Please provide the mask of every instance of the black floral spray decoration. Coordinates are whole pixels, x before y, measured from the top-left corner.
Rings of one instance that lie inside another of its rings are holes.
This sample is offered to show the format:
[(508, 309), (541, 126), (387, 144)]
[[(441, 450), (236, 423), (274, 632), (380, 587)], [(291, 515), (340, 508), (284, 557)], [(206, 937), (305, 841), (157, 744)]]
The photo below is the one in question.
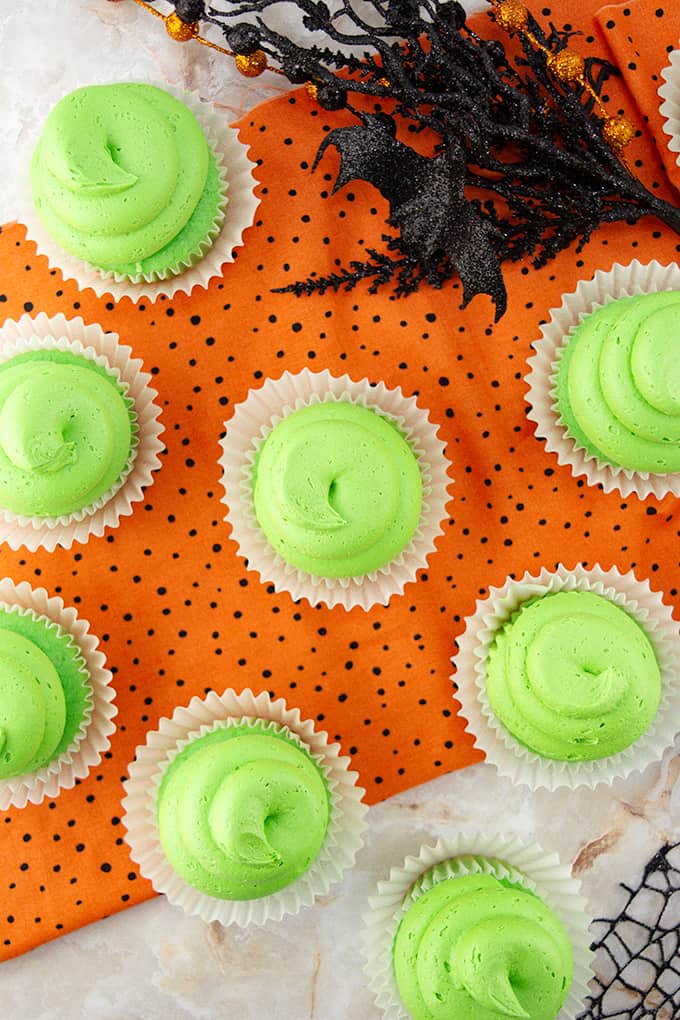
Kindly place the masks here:
[[(579, 55), (575, 32), (539, 24), (521, 0), (489, 0), (490, 14), (507, 36), (515, 35), (514, 45), (481, 37), (468, 25), (465, 12), (458, 0), (364, 0), (359, 11), (350, 0), (339, 0), (332, 13), (324, 0), (294, 0), (300, 25), (310, 35), (304, 42), (292, 41), (271, 25), (270, 15), (280, 0), (214, 0), (214, 3), (178, 0), (174, 16), (200, 18), (200, 23), (218, 26), (243, 75), (261, 74), (267, 68), (305, 85), (309, 94), (327, 111), (346, 110), (357, 123), (335, 129), (323, 140), (314, 167), (333, 146), (341, 157), (335, 191), (351, 181), (365, 180), (380, 190), (390, 207), (388, 226), (393, 229), (366, 249), (366, 259), (354, 261), (327, 276), (312, 273), (308, 279), (277, 289), (302, 294), (352, 288), (365, 279), (371, 292), (391, 284), (395, 296), (408, 296), (424, 282), (438, 289), (460, 277), (466, 305), (477, 294), (490, 294), (499, 319), (506, 309), (507, 297), (501, 265), (522, 259), (538, 269), (574, 242), (578, 253), (600, 224), (655, 216), (680, 233), (680, 210), (652, 193), (633, 174), (622, 155), (635, 130), (628, 118), (608, 115), (601, 94), (607, 80), (618, 71), (608, 61)], [(419, 154), (405, 139), (427, 132), (435, 141), (430, 157)], [(192, 22), (190, 31), (174, 23), (178, 38), (199, 36), (199, 21)]]

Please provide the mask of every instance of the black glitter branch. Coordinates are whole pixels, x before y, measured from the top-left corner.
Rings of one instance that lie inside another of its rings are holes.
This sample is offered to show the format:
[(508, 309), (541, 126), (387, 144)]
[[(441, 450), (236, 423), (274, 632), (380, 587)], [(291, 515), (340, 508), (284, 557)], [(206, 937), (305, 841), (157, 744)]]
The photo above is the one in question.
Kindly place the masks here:
[[(245, 56), (259, 50), (295, 84), (306, 83), (326, 111), (346, 110), (357, 123), (330, 131), (319, 148), (314, 168), (331, 147), (341, 156), (334, 191), (358, 179), (375, 186), (389, 202), (387, 253), (366, 249), (366, 258), (323, 277), (313, 273), (309, 278), (276, 290), (300, 295), (350, 289), (368, 279), (370, 292), (392, 283), (395, 296), (407, 296), (425, 282), (438, 288), (460, 277), (465, 304), (482, 292), (491, 296), (499, 319), (506, 309), (507, 298), (502, 263), (524, 260), (539, 269), (573, 243), (580, 252), (600, 224), (621, 221), (633, 224), (642, 216), (655, 216), (680, 234), (680, 209), (658, 198), (638, 181), (603, 134), (602, 93), (607, 81), (619, 72), (610, 62), (586, 57), (578, 80), (557, 74), (549, 59), (564, 50), (577, 50), (578, 33), (549, 24), (545, 29), (529, 12), (517, 46), (483, 38), (468, 26), (463, 6), (455, 0), (364, 0), (360, 13), (350, 0), (341, 0), (332, 13), (323, 0), (293, 0), (306, 39), (296, 43), (267, 23), (280, 0), (176, 0), (177, 14), (188, 4), (201, 7), (201, 19), (219, 27), (230, 49)], [(425, 133), (433, 140), (430, 156), (421, 155), (406, 140)]]

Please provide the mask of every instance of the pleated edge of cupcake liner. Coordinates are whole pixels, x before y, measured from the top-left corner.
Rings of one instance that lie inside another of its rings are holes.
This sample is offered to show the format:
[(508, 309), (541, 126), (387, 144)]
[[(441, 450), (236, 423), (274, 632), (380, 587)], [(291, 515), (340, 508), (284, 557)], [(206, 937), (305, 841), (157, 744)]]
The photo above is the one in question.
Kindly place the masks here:
[(623, 297), (680, 289), (680, 267), (675, 264), (663, 265), (654, 260), (644, 264), (634, 260), (626, 265), (615, 263), (610, 270), (597, 270), (591, 278), (579, 281), (574, 291), (563, 294), (561, 307), (550, 309), (548, 322), (540, 326), (542, 336), (531, 344), (535, 352), (528, 359), (529, 370), (524, 381), (528, 391), (524, 398), (529, 407), (527, 418), (536, 424), (535, 438), (545, 440), (545, 453), (556, 454), (558, 465), (569, 467), (574, 477), (585, 475), (589, 486), (601, 486), (605, 494), (617, 490), (625, 498), (634, 495), (643, 500), (652, 497), (660, 500), (670, 494), (680, 497), (680, 473), (659, 474), (635, 471), (602, 461), (569, 436), (558, 406), (557, 383), (560, 358), (569, 338), (582, 320), (605, 305)]
[[(222, 276), (224, 265), (235, 262), (233, 252), (244, 244), (243, 234), (253, 223), (261, 199), (255, 192), (258, 182), (253, 173), (256, 164), (249, 158), (250, 147), (240, 140), (239, 131), (225, 123), (226, 117), (213, 103), (203, 101), (197, 92), (176, 86), (162, 79), (148, 80), (138, 83), (152, 85), (165, 91), (184, 103), (198, 119), (216, 161), (222, 192), (217, 217), (194, 260), (178, 273), (164, 279), (139, 277), (131, 278), (100, 270), (67, 252), (55, 242), (42, 224), (33, 203), (28, 166), (37, 138), (32, 138), (22, 146), (21, 166), (25, 167), (20, 188), (20, 209), (16, 218), (27, 227), (27, 239), (35, 243), (38, 254), (46, 257), (50, 268), (60, 271), (64, 280), (73, 280), (81, 291), (91, 289), (99, 297), (110, 296), (117, 300), (127, 296), (135, 303), (144, 300), (154, 303), (162, 296), (171, 299), (179, 292), (189, 294), (197, 287), (207, 289), (211, 280)], [(112, 84), (100, 81), (91, 84)]]
[(120, 478), (112, 488), (87, 507), (72, 514), (56, 517), (32, 518), (0, 508), (0, 542), (5, 542), (14, 550), (24, 547), (33, 552), (40, 548), (52, 551), (58, 546), (69, 548), (75, 542), (85, 543), (90, 536), (101, 537), (107, 527), (117, 527), (121, 517), (133, 514), (133, 504), (144, 498), (144, 491), (153, 483), (153, 473), (161, 468), (160, 452), (165, 448), (159, 436), (164, 432), (157, 392), (150, 384), (152, 376), (143, 370), (143, 360), (133, 357), (132, 348), (119, 342), (118, 334), (104, 331), (98, 323), (85, 324), (83, 318), (68, 319), (62, 314), (52, 317), (40, 312), (36, 317), (25, 313), (19, 320), (7, 320), (0, 328), (0, 362), (27, 350), (48, 349), (68, 350), (88, 358), (103, 367), (119, 382), (134, 410), (136, 425), (130, 458)]
[(19, 808), (58, 796), (60, 790), (73, 788), (78, 780), (84, 779), (110, 747), (110, 738), (116, 728), (113, 720), (119, 711), (114, 704), (115, 691), (112, 685), (112, 673), (106, 666), (106, 659), (99, 647), (99, 640), (90, 630), (90, 623), (71, 607), (66, 607), (60, 596), (49, 596), (45, 588), (32, 588), (25, 580), (16, 584), (11, 578), (5, 577), (0, 582), (0, 606), (40, 620), (56, 630), (60, 636), (68, 636), (77, 648), (83, 674), (87, 675), (90, 690), (89, 703), (77, 734), (68, 749), (47, 765), (33, 773), (0, 781), (0, 810)]
[(659, 112), (664, 121), (662, 126), (664, 133), (669, 135), (668, 148), (672, 153), (677, 154), (676, 161), (680, 167), (680, 49), (675, 48), (669, 55), (669, 64), (661, 70), (660, 75), (662, 83), (656, 91), (662, 101)]
[[(427, 568), (428, 557), (436, 551), (436, 540), (443, 535), (443, 524), (448, 519), (447, 508), (452, 499), (449, 491), (452, 486), (451, 463), (445, 455), (446, 444), (439, 438), (440, 426), (429, 419), (430, 411), (418, 406), (416, 397), (404, 396), (401, 387), (389, 388), (382, 382), (372, 385), (367, 378), (356, 381), (346, 374), (335, 378), (328, 369), (315, 373), (306, 368), (298, 373), (285, 372), (277, 379), (267, 379), (262, 386), (250, 390), (244, 401), (235, 406), (233, 415), (225, 424), (225, 435), (220, 441), (222, 452), (219, 461), (222, 471), (221, 484), (225, 494), (221, 499), (227, 508), (225, 520), (231, 527), (231, 537), (237, 544), (239, 555), (247, 560), (248, 569), (258, 572), (263, 583), (272, 583), (277, 592), (287, 591), (294, 601), (304, 598), (313, 606), (324, 603), (330, 608), (340, 604), (348, 611), (358, 606), (366, 611), (376, 604), (386, 605), (393, 596), (403, 594), (406, 585), (417, 580), (417, 571)], [(278, 422), (301, 407), (329, 401), (345, 401), (367, 407), (396, 423), (404, 435), (418, 460), (423, 480), (423, 503), (419, 524), (408, 546), (385, 566), (367, 574), (351, 578), (324, 578), (304, 572), (285, 562), (267, 540), (256, 519), (252, 503), (252, 470), (259, 447)]]
[[(474, 745), (484, 752), (487, 763), (495, 767), (498, 773), (532, 790), (587, 787), (591, 789), (603, 784), (612, 784), (645, 770), (662, 759), (665, 750), (674, 744), (680, 710), (680, 641), (679, 626), (672, 616), (672, 607), (663, 601), (663, 593), (651, 589), (648, 581), (639, 579), (632, 570), (624, 574), (614, 567), (606, 570), (597, 565), (586, 569), (578, 563), (572, 570), (560, 563), (555, 571), (544, 568), (536, 575), (527, 572), (517, 580), (508, 578), (501, 587), (490, 587), (487, 597), (477, 600), (474, 613), (465, 620), (465, 629), (457, 640), (458, 652), (451, 658), (455, 671), (450, 678), (454, 687), (453, 699), (460, 705), (460, 717), (468, 723), (464, 729), (474, 737)], [(656, 716), (647, 731), (629, 748), (603, 759), (586, 762), (564, 762), (543, 758), (515, 740), (494, 714), (486, 696), (485, 664), (495, 633), (521, 604), (538, 595), (571, 590), (591, 591), (603, 595), (624, 609), (638, 622), (653, 645), (661, 673), (662, 693)]]
[[(137, 747), (135, 760), (129, 765), (122, 806), (130, 856), (156, 891), (165, 895), (169, 902), (208, 923), (216, 921), (225, 926), (259, 926), (278, 921), (311, 905), (342, 879), (343, 873), (354, 865), (356, 855), (363, 844), (368, 807), (362, 802), (365, 792), (358, 784), (358, 774), (350, 769), (351, 759), (341, 755), (338, 743), (329, 744), (326, 731), (316, 730), (312, 721), (302, 719), (298, 708), (288, 708), (284, 699), (271, 699), (265, 691), (256, 695), (248, 688), (239, 694), (228, 688), (221, 696), (212, 691), (205, 698), (193, 697), (188, 706), (176, 708), (172, 716), (161, 719), (157, 729), (148, 733), (145, 744)], [(166, 769), (179, 752), (191, 741), (219, 727), (246, 722), (265, 728), (272, 726), (306, 749), (325, 774), (331, 807), (328, 831), (321, 851), (308, 870), (288, 886), (266, 897), (244, 901), (225, 900), (207, 895), (189, 885), (173, 869), (162, 851), (156, 817), (157, 795)]]
[[(582, 1010), (588, 993), (588, 983), (593, 974), (594, 955), (590, 947), (588, 907), (579, 883), (555, 853), (546, 852), (537, 842), (525, 843), (516, 835), (461, 831), (453, 837), (440, 837), (435, 844), (423, 845), (418, 854), (407, 856), (401, 866), (392, 866), (387, 879), (378, 881), (375, 893), (368, 898), (368, 911), (364, 914), (361, 943), (365, 972), (377, 1004), (387, 1020), (411, 1020), (400, 998), (392, 961), (393, 945), (400, 922), (411, 903), (440, 880), (466, 873), (468, 858), (487, 858), (488, 870), (482, 865), (474, 869), (516, 881), (537, 894), (557, 914), (568, 933), (573, 949), (574, 973), (569, 995), (556, 1020), (574, 1020)], [(452, 864), (448, 874), (439, 870), (448, 863)], [(497, 863), (505, 867), (506, 872), (495, 871)]]

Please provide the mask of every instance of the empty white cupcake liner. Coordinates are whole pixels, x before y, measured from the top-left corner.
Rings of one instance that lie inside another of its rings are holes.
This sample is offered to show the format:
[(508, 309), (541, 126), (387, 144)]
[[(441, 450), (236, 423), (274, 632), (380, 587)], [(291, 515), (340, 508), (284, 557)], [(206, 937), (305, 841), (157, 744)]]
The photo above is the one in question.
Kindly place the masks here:
[(57, 517), (31, 518), (0, 507), (0, 540), (16, 550), (23, 546), (32, 551), (42, 548), (52, 552), (57, 546), (68, 548), (75, 542), (85, 543), (91, 535), (100, 537), (107, 527), (117, 527), (120, 518), (133, 513), (133, 504), (143, 498), (145, 489), (153, 483), (153, 472), (161, 467), (159, 455), (164, 448), (160, 438), (164, 426), (159, 422), (160, 408), (156, 402), (157, 393), (150, 385), (151, 375), (143, 371), (143, 361), (132, 356), (132, 349), (119, 343), (117, 334), (106, 332), (97, 324), (86, 325), (81, 318), (67, 320), (62, 314), (51, 318), (41, 312), (36, 318), (25, 314), (18, 321), (8, 320), (0, 329), (0, 363), (27, 351), (49, 349), (69, 351), (94, 361), (116, 378), (131, 402), (136, 419), (130, 460), (115, 486), (87, 507), (72, 514)]
[[(138, 864), (142, 875), (173, 904), (209, 923), (215, 921), (225, 926), (260, 926), (298, 912), (326, 893), (354, 863), (356, 855), (362, 845), (367, 807), (361, 802), (365, 792), (357, 785), (358, 774), (350, 770), (350, 758), (341, 756), (339, 744), (329, 744), (326, 732), (316, 731), (311, 720), (303, 720), (298, 709), (289, 709), (283, 699), (272, 700), (266, 692), (256, 695), (248, 689), (239, 694), (230, 689), (219, 696), (213, 691), (203, 699), (194, 697), (187, 707), (178, 707), (170, 718), (161, 719), (157, 730), (148, 733), (145, 744), (137, 748), (135, 760), (130, 764), (122, 804), (131, 858)], [(209, 896), (187, 884), (172, 868), (162, 849), (157, 824), (157, 796), (166, 769), (179, 752), (191, 741), (219, 727), (241, 725), (245, 723), (284, 734), (309, 752), (324, 774), (330, 798), (330, 820), (323, 846), (308, 870), (288, 886), (268, 896), (248, 901), (231, 901)]]
[(668, 147), (670, 151), (676, 155), (676, 161), (680, 167), (680, 49), (675, 49), (670, 54), (668, 66), (661, 71), (661, 76), (663, 83), (658, 89), (658, 94), (662, 101), (659, 111), (664, 120), (663, 130), (669, 136)]
[[(427, 567), (427, 559), (436, 549), (435, 541), (442, 533), (452, 480), (448, 473), (450, 464), (444, 454), (445, 444), (438, 437), (439, 426), (429, 420), (429, 412), (417, 406), (416, 397), (405, 397), (400, 387), (390, 390), (381, 382), (374, 386), (366, 378), (356, 382), (347, 375), (335, 377), (327, 370), (317, 373), (304, 369), (298, 374), (284, 373), (279, 379), (269, 379), (259, 388), (251, 390), (243, 403), (236, 405), (232, 418), (226, 423), (220, 460), (227, 513), (224, 519), (231, 525), (232, 537), (250, 569), (259, 572), (262, 581), (272, 583), (276, 591), (287, 591), (295, 601), (304, 597), (312, 605), (324, 603), (330, 608), (341, 604), (347, 611), (357, 606), (367, 610), (376, 604), (386, 605), (392, 596), (402, 594), (406, 584), (416, 580), (418, 570)], [(418, 460), (423, 480), (423, 504), (419, 525), (409, 545), (394, 559), (376, 571), (354, 578), (324, 578), (304, 572), (285, 562), (267, 540), (256, 519), (252, 497), (252, 472), (259, 447), (278, 422), (301, 407), (325, 402), (348, 402), (369, 408), (394, 422), (406, 438)]]
[(0, 609), (15, 611), (48, 624), (60, 636), (68, 635), (77, 648), (83, 671), (90, 688), (86, 709), (79, 729), (70, 746), (60, 755), (41, 769), (34, 772), (0, 781), (0, 810), (5, 811), (10, 807), (23, 808), (29, 803), (38, 805), (45, 799), (55, 798), (62, 789), (71, 789), (77, 781), (84, 779), (110, 747), (110, 737), (116, 729), (113, 720), (118, 711), (113, 702), (116, 693), (111, 685), (112, 674), (106, 667), (106, 658), (98, 648), (98, 640), (89, 630), (89, 622), (78, 616), (75, 609), (64, 606), (63, 600), (56, 596), (50, 597), (44, 588), (32, 589), (26, 581), (15, 584), (9, 577), (0, 580)]
[(584, 475), (591, 486), (601, 485), (605, 493), (618, 490), (624, 498), (634, 494), (643, 500), (651, 496), (661, 499), (670, 494), (680, 497), (680, 473), (664, 474), (638, 472), (601, 461), (570, 437), (560, 413), (557, 395), (557, 379), (561, 355), (569, 339), (582, 319), (607, 304), (622, 297), (680, 289), (680, 267), (674, 264), (664, 266), (655, 261), (645, 264), (635, 260), (626, 265), (615, 264), (610, 271), (598, 270), (592, 279), (581, 281), (574, 292), (563, 295), (561, 307), (550, 310), (548, 322), (541, 326), (542, 337), (533, 343), (535, 353), (528, 360), (530, 370), (526, 378), (528, 392), (525, 399), (530, 406), (527, 417), (537, 425), (536, 438), (545, 440), (545, 452), (557, 454), (558, 464), (569, 467), (574, 476)]
[(393, 945), (400, 922), (414, 901), (440, 881), (468, 874), (485, 873), (520, 884), (538, 895), (557, 915), (567, 931), (573, 950), (573, 979), (568, 998), (556, 1020), (574, 1020), (583, 1008), (592, 971), (593, 955), (590, 949), (589, 920), (586, 901), (582, 897), (579, 884), (555, 853), (548, 853), (535, 843), (525, 844), (514, 835), (461, 832), (451, 838), (441, 837), (434, 846), (423, 846), (417, 856), (408, 856), (400, 867), (392, 867), (388, 879), (379, 882), (376, 893), (368, 899), (369, 911), (365, 914), (362, 942), (366, 973), (377, 1004), (388, 1020), (411, 1020), (400, 998), (393, 966)]
[[(572, 571), (560, 564), (553, 573), (544, 568), (537, 576), (528, 572), (518, 580), (508, 579), (502, 587), (490, 587), (488, 596), (477, 602), (475, 613), (467, 619), (465, 631), (458, 640), (458, 654), (452, 659), (457, 670), (452, 678), (458, 688), (453, 697), (461, 704), (461, 714), (467, 721), (466, 730), (474, 736), (476, 746), (484, 752), (488, 763), (516, 783), (534, 790), (544, 787), (551, 791), (560, 788), (594, 787), (629, 777), (661, 759), (664, 751), (673, 744), (680, 720), (680, 644), (679, 625), (672, 617), (672, 607), (664, 603), (661, 593), (652, 591), (647, 582), (638, 579), (632, 571), (624, 574), (614, 568), (605, 570), (596, 565), (588, 570), (578, 564)], [(648, 730), (630, 747), (616, 754), (596, 761), (564, 762), (544, 758), (531, 751), (514, 738), (496, 717), (489, 703), (486, 688), (486, 661), (496, 633), (523, 603), (532, 598), (550, 593), (573, 590), (590, 591), (604, 596), (627, 611), (642, 627), (653, 646), (661, 672), (662, 694), (658, 711)]]
[(239, 140), (239, 132), (225, 124), (225, 114), (212, 105), (202, 102), (198, 94), (171, 85), (164, 81), (147, 81), (178, 98), (192, 111), (199, 121), (216, 160), (221, 183), (222, 199), (214, 223), (198, 253), (164, 274), (154, 273), (131, 277), (99, 270), (65, 251), (50, 235), (40, 220), (33, 202), (28, 169), (38, 136), (30, 138), (20, 161), (23, 171), (18, 218), (26, 226), (28, 238), (35, 242), (38, 253), (47, 257), (50, 268), (59, 269), (65, 280), (73, 279), (81, 290), (92, 289), (98, 297), (110, 295), (117, 300), (127, 296), (135, 303), (143, 299), (154, 303), (162, 294), (171, 299), (178, 292), (190, 294), (195, 287), (207, 288), (211, 279), (222, 276), (224, 266), (234, 261), (234, 250), (243, 245), (243, 232), (252, 225), (260, 199), (255, 194), (256, 180), (253, 175), (254, 163), (250, 160), (248, 147)]

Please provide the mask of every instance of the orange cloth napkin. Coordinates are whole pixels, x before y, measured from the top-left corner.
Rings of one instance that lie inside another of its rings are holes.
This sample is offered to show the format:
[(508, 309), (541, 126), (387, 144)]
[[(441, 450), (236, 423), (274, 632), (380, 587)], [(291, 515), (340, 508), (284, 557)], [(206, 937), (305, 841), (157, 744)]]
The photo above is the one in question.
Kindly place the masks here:
[[(3, 870), (0, 917), (0, 949), (4, 959), (153, 895), (130, 861), (120, 822), (121, 781), (135, 748), (162, 715), (211, 688), (266, 689), (298, 706), (351, 754), (372, 802), (479, 759), (452, 702), (450, 655), (478, 596), (510, 574), (563, 562), (634, 568), (678, 605), (678, 506), (675, 500), (639, 502), (589, 488), (544, 452), (524, 414), (526, 358), (549, 309), (582, 278), (621, 260), (674, 259), (680, 239), (654, 220), (600, 229), (580, 257), (567, 252), (539, 273), (523, 265), (508, 266), (509, 311), (496, 327), (486, 297), (459, 311), (460, 288), (421, 292), (402, 302), (368, 294), (364, 285), (352, 293), (304, 298), (272, 294), (270, 289), (359, 257), (365, 244), (378, 244), (388, 206), (377, 192), (361, 182), (327, 198), (338, 158), (330, 152), (314, 176), (308, 171), (326, 129), (339, 122), (300, 91), (252, 110), (240, 123), (242, 137), (260, 163), (262, 206), (236, 263), (208, 290), (151, 305), (101, 300), (50, 273), (19, 225), (3, 229), (0, 239), (0, 312), (13, 319), (28, 311), (81, 316), (119, 334), (152, 372), (160, 395), (168, 452), (143, 505), (103, 538), (46, 555), (0, 550), (1, 573), (56, 591), (90, 621), (113, 670), (120, 715), (110, 754), (79, 786), (40, 806), (10, 812), (1, 819)], [(265, 377), (306, 366), (375, 379), (416, 394), (441, 428), (455, 476), (455, 501), (436, 555), (404, 596), (370, 612), (314, 609), (272, 592), (244, 567), (222, 519), (218, 437), (234, 405)], [(630, 155), (645, 162), (639, 173), (671, 195), (658, 155), (665, 150), (654, 89), (669, 46), (680, 38), (680, 10), (668, 0), (637, 0), (597, 13), (593, 0), (563, 0), (536, 13), (584, 30), (574, 43), (582, 53), (607, 55), (607, 42), (624, 71), (624, 82), (611, 82), (611, 105), (637, 117), (631, 93), (650, 120)], [(490, 35), (493, 23), (482, 16), (478, 29)]]

